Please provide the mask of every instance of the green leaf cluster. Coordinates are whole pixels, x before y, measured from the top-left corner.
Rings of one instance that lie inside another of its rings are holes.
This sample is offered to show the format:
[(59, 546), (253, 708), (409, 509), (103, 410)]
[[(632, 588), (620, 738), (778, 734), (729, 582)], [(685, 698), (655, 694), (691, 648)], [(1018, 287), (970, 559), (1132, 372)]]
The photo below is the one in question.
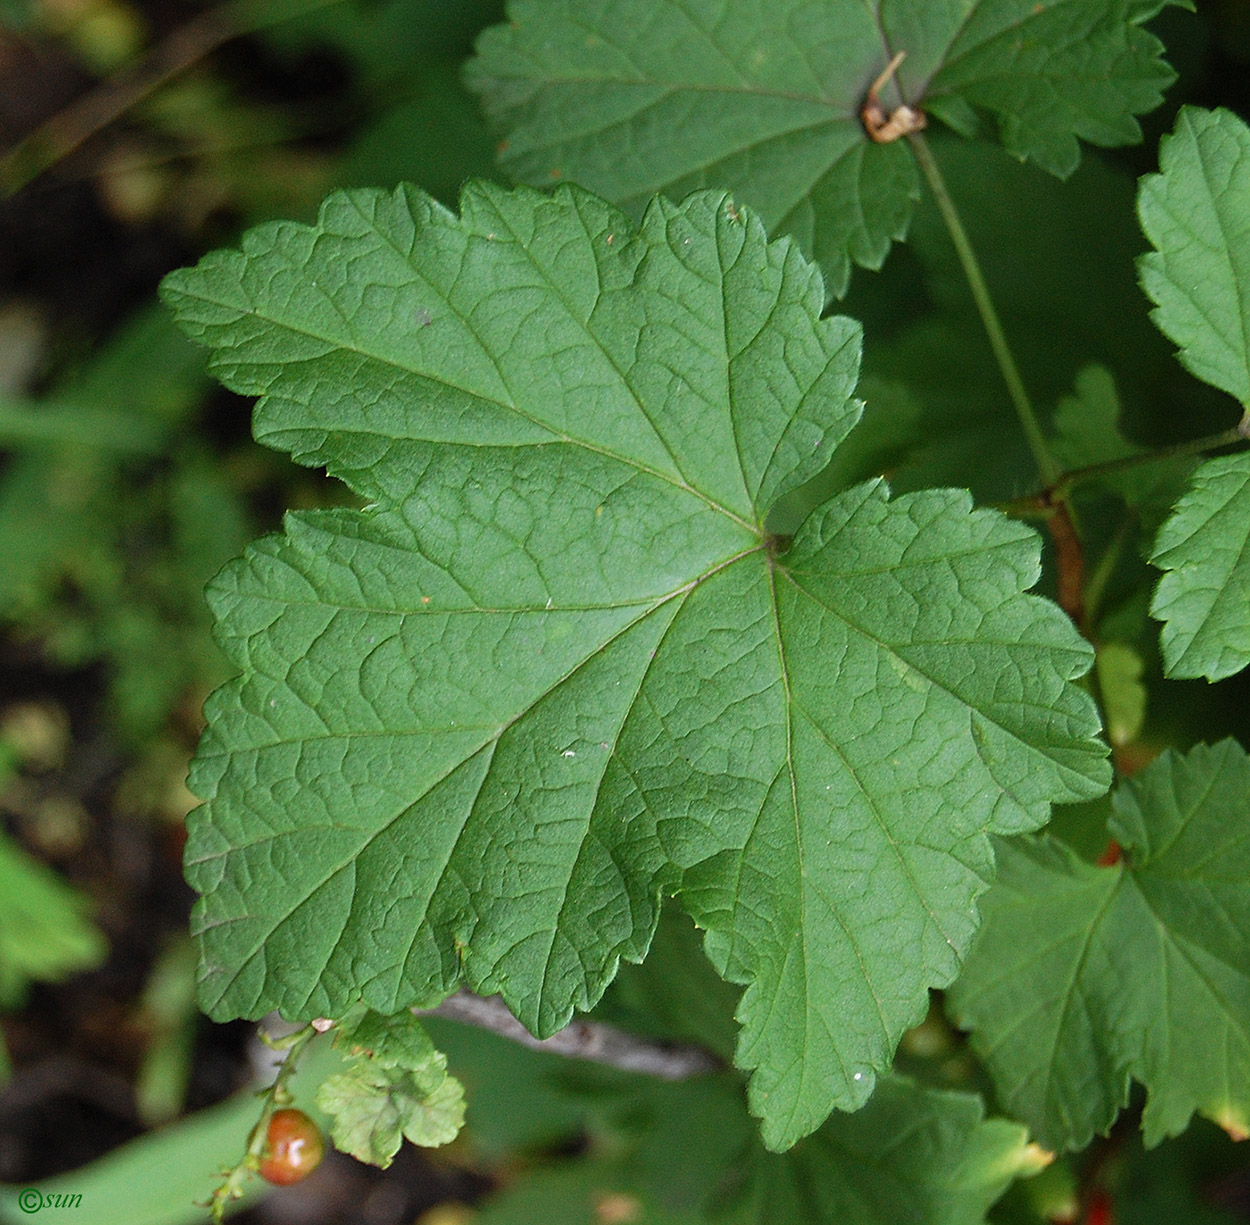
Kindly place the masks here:
[(636, 213), (658, 191), (678, 198), (698, 188), (726, 183), (760, 214), (770, 231), (791, 234), (823, 265), (835, 295), (845, 291), (852, 263), (879, 269), (893, 241), (905, 236), (919, 188), (917, 168), (902, 143), (873, 144), (860, 121), (866, 91), (896, 52), (906, 57), (881, 95), (887, 110), (904, 103), (927, 111), (964, 135), (977, 131), (982, 113), (994, 116), (1007, 151), (1064, 177), (1079, 164), (1078, 137), (1104, 146), (1123, 145), (1141, 137), (1135, 116), (1156, 107), (1173, 74), (1161, 58), (1162, 44), (1142, 28), (1169, 0), (1093, 0), (1076, 6), (1064, 0), (980, 0), (935, 4), (928, 0), (873, 0), (869, 3), (797, 0), (727, 6), (715, 0), (605, 0), (588, 6), (576, 0), (512, 0), (508, 23), (483, 35), (468, 79), (505, 135), (502, 165), (519, 180), (541, 184), (572, 178)]
[[(1200, 378), (1235, 397), (1243, 408), (1243, 425), (1250, 416), (1250, 157), (1250, 128), (1230, 112), (1185, 110), (1160, 150), (1160, 173), (1143, 180), (1138, 204), (1142, 225), (1156, 250), (1141, 259), (1142, 286), (1157, 304), (1154, 321), (1180, 348), (1180, 360)], [(1244, 454), (1208, 461), (1195, 472), (1192, 487), (1159, 534), (1151, 561), (1165, 571), (1152, 604), (1152, 615), (1164, 622), (1161, 645), (1169, 675), (1219, 680), (1250, 663), (1250, 614), (1247, 610), (1250, 574), (1244, 555), (1250, 532), (1250, 502), (1245, 495), (1250, 469)]]
[(0, 617), (25, 639), (39, 641), (59, 665), (75, 669), (103, 661), (110, 679), (110, 715), (122, 737), (138, 743), (158, 732), (188, 690), (207, 690), (224, 679), (220, 659), (207, 638), (201, 591), (211, 574), (244, 544), (252, 528), (233, 481), (189, 429), (207, 384), (195, 350), (160, 311), (148, 311), (128, 323), (100, 353), (47, 397), (0, 397), (0, 445), (10, 452), (0, 475)]

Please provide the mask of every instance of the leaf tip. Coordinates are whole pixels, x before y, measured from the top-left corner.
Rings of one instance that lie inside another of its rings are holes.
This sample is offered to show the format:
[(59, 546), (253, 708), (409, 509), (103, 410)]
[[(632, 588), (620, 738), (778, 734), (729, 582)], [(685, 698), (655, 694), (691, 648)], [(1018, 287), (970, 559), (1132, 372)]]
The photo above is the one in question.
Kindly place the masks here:
[(1243, 1105), (1226, 1101), (1214, 1110), (1209, 1116), (1233, 1141), (1238, 1142), (1250, 1139), (1250, 1114)]
[(1029, 1141), (1015, 1152), (1012, 1174), (1017, 1177), (1032, 1177), (1051, 1165), (1056, 1160), (1056, 1153), (1034, 1141)]

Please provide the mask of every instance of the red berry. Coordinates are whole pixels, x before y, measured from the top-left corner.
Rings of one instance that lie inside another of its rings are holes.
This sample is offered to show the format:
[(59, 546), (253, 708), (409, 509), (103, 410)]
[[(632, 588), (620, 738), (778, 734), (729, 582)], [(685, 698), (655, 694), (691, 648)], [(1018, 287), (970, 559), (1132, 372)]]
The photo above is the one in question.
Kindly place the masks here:
[(284, 1108), (274, 1112), (268, 1124), (266, 1150), (259, 1167), (260, 1175), (272, 1184), (289, 1185), (304, 1180), (319, 1164), (324, 1154), (324, 1143), (317, 1125), (300, 1109)]

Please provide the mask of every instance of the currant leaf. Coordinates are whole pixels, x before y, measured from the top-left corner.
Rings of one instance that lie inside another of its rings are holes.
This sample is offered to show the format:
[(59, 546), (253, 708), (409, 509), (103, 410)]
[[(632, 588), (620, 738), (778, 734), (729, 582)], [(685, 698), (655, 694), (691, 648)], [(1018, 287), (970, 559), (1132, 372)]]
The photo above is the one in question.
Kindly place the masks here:
[(1138, 210), (1142, 228), (1156, 250), (1140, 258), (1139, 267), (1143, 288), (1156, 305), (1151, 318), (1166, 335), (1180, 346), (1180, 361), (1199, 378), (1229, 393), (1250, 411), (1250, 127), (1230, 111), (1183, 107), (1173, 130), (1160, 144), (1160, 173), (1143, 177), (1139, 187)]
[(1245, 1132), (1250, 1112), (1250, 973), (1245, 934), (1250, 928), (1250, 834), (1241, 818), (1250, 781), (1250, 759), (1233, 741), (1179, 755), (1169, 752), (1115, 790), (1110, 831), (1122, 848), (1123, 859), (1106, 867), (1089, 864), (1051, 836), (1013, 840), (999, 846), (1000, 877), (983, 901), (984, 923), (962, 975), (948, 996), (959, 1024), (972, 1030), (972, 1047), (987, 1062), (1004, 1106), (1051, 1149), (1077, 1149), (1110, 1126), (1135, 1078), (1149, 1090), (1142, 1122), (1147, 1145), (1180, 1132), (1198, 1110), (1235, 1132)]
[[(401, 1068), (414, 1074), (430, 1068), (441, 1069), (440, 1057), (424, 1026), (407, 1010), (387, 1016), (358, 1005), (343, 1018), (335, 1028), (334, 1044), (347, 1058), (366, 1059), (378, 1067)], [(435, 1081), (442, 1078), (440, 1070), (435, 1076)]]
[(325, 1080), (317, 1092), (317, 1105), (333, 1117), (331, 1134), (335, 1147), (363, 1162), (387, 1169), (405, 1138), (422, 1147), (435, 1147), (449, 1143), (458, 1135), (464, 1120), (465, 1106), (463, 1088), (456, 1079), (445, 1074), (434, 1077), (397, 1068), (388, 1068), (369, 1060), (360, 1060)]
[(1163, 622), (1159, 643), (1169, 677), (1205, 677), (1212, 682), (1234, 674), (1250, 663), (1250, 498), (1250, 456), (1244, 453), (1205, 461), (1194, 471), (1190, 486), (1159, 531), (1150, 561), (1164, 571), (1150, 606), (1151, 615)]
[[(1181, 110), (1173, 133), (1160, 144), (1160, 172), (1141, 180), (1138, 211), (1146, 234), (1156, 249), (1139, 260), (1143, 287), (1158, 307), (1151, 316), (1165, 334), (1181, 346), (1179, 360), (1198, 377), (1236, 397), (1248, 419), (1250, 405), (1250, 127), (1227, 110), (1207, 111), (1189, 107)], [(1195, 471), (1191, 485), (1159, 532), (1151, 562), (1165, 571), (1151, 606), (1151, 614), (1163, 622), (1160, 644), (1167, 676), (1221, 680), (1250, 664), (1250, 572), (1245, 545), (1250, 536), (1249, 462), (1245, 454), (1206, 461)]]
[(467, 77), (505, 137), (501, 163), (515, 177), (538, 185), (573, 179), (636, 213), (655, 191), (678, 196), (700, 187), (728, 184), (776, 231), (791, 234), (823, 264), (832, 292), (844, 293), (852, 263), (879, 268), (893, 240), (904, 237), (919, 190), (916, 165), (904, 142), (874, 143), (860, 118), (868, 90), (898, 51), (907, 55), (879, 96), (887, 113), (904, 100), (966, 133), (976, 127), (978, 110), (995, 114), (1007, 151), (1065, 177), (1079, 163), (1078, 137), (1102, 145), (1122, 145), (1141, 138), (1134, 116), (1156, 107), (1173, 75), (1161, 58), (1161, 44), (1140, 27), (1170, 0), (982, 0), (937, 4), (930, 0), (759, 0), (729, 5), (719, 0), (512, 0), (508, 22), (483, 34)]
[(347, 1066), (321, 1083), (317, 1093), (317, 1105), (333, 1117), (331, 1134), (336, 1147), (364, 1162), (387, 1168), (406, 1138), (419, 1145), (433, 1147), (451, 1142), (460, 1131), (464, 1118), (464, 1088), (446, 1072), (446, 1057), (436, 1049), (422, 1024), (407, 1010), (387, 1016), (357, 1005), (336, 1026), (334, 1044), (342, 1053)]
[(976, 926), (975, 901), (994, 871), (989, 833), (1036, 828), (1054, 803), (1095, 796), (1109, 781), (1095, 708), (1074, 681), (1093, 655), (1055, 605), (1023, 592), (1039, 575), (1038, 535), (950, 489), (891, 499), (882, 482), (860, 485), (824, 503), (787, 543), (767, 530), (769, 508), (823, 466), (855, 421), (859, 327), (825, 318), (819, 271), (723, 193), (652, 205), (638, 230), (609, 205), (568, 187), (551, 196), (472, 186), (457, 218), (414, 189), (333, 195), (315, 226), (272, 224), (166, 282), (165, 294), (229, 387), (258, 395), (257, 436), (344, 479), (369, 505), (298, 515), (219, 576), (210, 591), (221, 641), (243, 675), (213, 696), (191, 784), (208, 803), (191, 817), (186, 872), (197, 890), (202, 1004), (214, 1015), (340, 1015), (359, 998), (381, 1013), (438, 1001), (459, 984), (502, 997), (534, 1034), (549, 1035), (599, 999), (621, 960), (643, 958), (665, 893), (679, 893), (721, 975), (744, 985), (738, 1055), (769, 1145), (786, 1147), (838, 1108), (862, 1105), (902, 1033), (925, 1012), (927, 987), (951, 981)]

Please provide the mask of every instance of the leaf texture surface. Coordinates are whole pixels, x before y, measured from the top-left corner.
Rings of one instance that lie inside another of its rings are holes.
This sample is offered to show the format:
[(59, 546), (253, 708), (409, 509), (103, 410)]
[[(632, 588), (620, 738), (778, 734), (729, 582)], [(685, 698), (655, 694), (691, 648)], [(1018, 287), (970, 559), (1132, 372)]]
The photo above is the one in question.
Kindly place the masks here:
[(1027, 1123), (1041, 1142), (1053, 1149), (1082, 1149), (1096, 1132), (1105, 1132), (1127, 1100), (1131, 1078), (1149, 1089), (1143, 1124), (1147, 1145), (1184, 1130), (1195, 1110), (1210, 1116), (1232, 1133), (1244, 1136), (1250, 1117), (1250, 841), (1242, 815), (1250, 779), (1250, 760), (1233, 741), (1198, 747), (1183, 757), (1169, 752), (1115, 790), (1110, 830), (1123, 849), (1123, 860), (1111, 866), (1092, 866), (1051, 836), (1014, 840), (999, 846), (999, 879), (983, 902), (985, 921), (961, 978), (948, 996), (960, 1024), (972, 1030), (972, 1047), (987, 1061), (1006, 1110)]
[(257, 437), (345, 480), (367, 507), (296, 514), (217, 578), (210, 592), (223, 644), (242, 674), (213, 697), (191, 784), (207, 802), (192, 819), (186, 870), (196, 890), (204, 1007), (215, 1016), (339, 1016), (357, 997), (381, 1013), (436, 1002), (460, 984), (502, 997), (533, 1033), (549, 1035), (599, 998), (621, 960), (644, 957), (666, 892), (680, 894), (722, 976), (745, 985), (738, 1052), (768, 1144), (782, 1148), (819, 1125), (831, 1109), (862, 1105), (902, 1032), (924, 1014), (927, 987), (951, 981), (976, 926), (975, 900), (994, 871), (989, 833), (1035, 829), (1054, 802), (1098, 795), (1109, 781), (1093, 703), (1073, 683), (1093, 654), (1054, 605), (1024, 591), (1038, 577), (1038, 536), (951, 489), (891, 499), (881, 482), (858, 486), (820, 506), (789, 543), (765, 529), (769, 506), (820, 469), (855, 422), (859, 327), (843, 318), (822, 319), (822, 278), (789, 241), (768, 243), (760, 220), (719, 193), (651, 206), (640, 227), (580, 189), (540, 194), (473, 186), (456, 217), (413, 189), (333, 195), (315, 226), (276, 224), (166, 280), (165, 294), (229, 387), (258, 396)]
[[(1144, 230), (1156, 249), (1139, 261), (1143, 287), (1157, 305), (1151, 318), (1180, 347), (1179, 360), (1198, 377), (1234, 396), (1250, 415), (1250, 127), (1229, 111), (1183, 108), (1173, 133), (1161, 143), (1161, 172), (1142, 179), (1138, 208)], [(1165, 572), (1152, 601), (1151, 614), (1163, 622), (1161, 648), (1167, 676), (1221, 680), (1250, 664), (1250, 565), (1246, 558), (1250, 539), (1250, 462), (1244, 454), (1208, 460), (1194, 472), (1192, 483), (1159, 532), (1151, 561)]]
[(1189, 487), (1159, 531), (1150, 560), (1164, 572), (1151, 602), (1151, 615), (1163, 622), (1160, 644), (1168, 676), (1219, 680), (1234, 674), (1250, 663), (1250, 455), (1238, 454), (1205, 461), (1195, 470)]
[(1134, 116), (1157, 106), (1173, 74), (1160, 58), (1161, 44), (1140, 26), (1169, 0), (760, 0), (512, 0), (508, 22), (483, 34), (468, 76), (504, 137), (502, 165), (519, 179), (541, 185), (572, 179), (637, 213), (655, 191), (680, 196), (697, 188), (725, 185), (759, 211), (770, 230), (793, 234), (824, 266), (832, 292), (844, 292), (852, 263), (879, 268), (893, 240), (905, 235), (919, 186), (915, 163), (904, 141), (876, 145), (867, 135), (860, 117), (868, 89), (898, 51), (907, 57), (879, 97), (886, 113), (905, 100), (966, 133), (976, 130), (979, 111), (994, 114), (1007, 151), (1065, 177), (1079, 163), (1078, 137), (1102, 145), (1123, 145), (1141, 137)]
[(1157, 306), (1151, 317), (1161, 330), (1180, 346), (1180, 361), (1199, 378), (1231, 394), (1250, 412), (1250, 127), (1228, 110), (1181, 109), (1173, 132), (1160, 143), (1160, 172), (1141, 179), (1138, 207), (1142, 227), (1156, 250), (1142, 257), (1139, 264), (1142, 286)]

